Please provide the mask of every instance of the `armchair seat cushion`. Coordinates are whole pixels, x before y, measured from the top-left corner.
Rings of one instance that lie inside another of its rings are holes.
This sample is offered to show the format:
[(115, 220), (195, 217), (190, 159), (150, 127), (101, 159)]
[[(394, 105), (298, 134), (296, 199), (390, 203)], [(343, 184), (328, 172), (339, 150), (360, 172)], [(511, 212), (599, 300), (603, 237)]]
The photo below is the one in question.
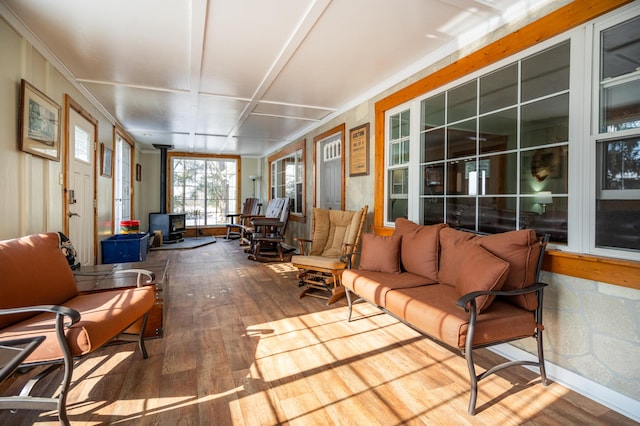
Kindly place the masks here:
[[(124, 330), (151, 309), (155, 302), (155, 293), (153, 285), (139, 288), (132, 288), (108, 291), (77, 296), (61, 304), (81, 312), (81, 317), (80, 321), (67, 329), (66, 333), (73, 357), (89, 353), (103, 345)], [(42, 313), (0, 330), (0, 340), (38, 336), (45, 336), (45, 341), (26, 359), (25, 363), (50, 361), (62, 358), (62, 353), (56, 337), (54, 326), (55, 320), (55, 315), (50, 313)]]
[(379, 306), (383, 307), (387, 307), (387, 293), (392, 290), (397, 289), (409, 288), (433, 284), (437, 284), (437, 281), (418, 275), (407, 272), (392, 275), (392, 279), (389, 279), (389, 274), (384, 272), (360, 270), (345, 270), (342, 275), (342, 284), (352, 290), (357, 294), (369, 301)]
[[(395, 313), (403, 313), (403, 319), (427, 334), (455, 348), (464, 349), (469, 323), (469, 314), (455, 305), (458, 295), (457, 289), (452, 286), (440, 284), (429, 286), (395, 289), (388, 292), (386, 300), (388, 310)], [(536, 325), (533, 313), (522, 309), (508, 302), (501, 300), (494, 300), (490, 307), (478, 315), (473, 342), (474, 346), (495, 343), (507, 340), (513, 340), (515, 336), (530, 337), (535, 333)]]
[(307, 256), (295, 255), (291, 257), (291, 262), (294, 266), (305, 269), (317, 269), (336, 270), (345, 269), (346, 265), (345, 263), (341, 262), (339, 257), (330, 257), (314, 255)]

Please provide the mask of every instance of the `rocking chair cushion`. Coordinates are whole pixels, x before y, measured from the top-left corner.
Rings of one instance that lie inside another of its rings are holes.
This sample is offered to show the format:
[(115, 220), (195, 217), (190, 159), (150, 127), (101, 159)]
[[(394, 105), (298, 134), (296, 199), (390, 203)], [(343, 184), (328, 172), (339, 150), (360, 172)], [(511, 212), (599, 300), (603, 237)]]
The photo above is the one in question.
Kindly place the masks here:
[(312, 238), (312, 243), (310, 255), (315, 255), (333, 257), (340, 257), (343, 253), (343, 244), (348, 243), (353, 244), (356, 238), (363, 210), (356, 211), (336, 210), (331, 210), (316, 208), (314, 210), (314, 228)]
[(394, 273), (400, 274), (400, 247), (402, 239), (398, 236), (382, 236), (371, 233), (367, 233), (362, 235), (362, 252), (360, 258), (359, 269), (368, 271)]

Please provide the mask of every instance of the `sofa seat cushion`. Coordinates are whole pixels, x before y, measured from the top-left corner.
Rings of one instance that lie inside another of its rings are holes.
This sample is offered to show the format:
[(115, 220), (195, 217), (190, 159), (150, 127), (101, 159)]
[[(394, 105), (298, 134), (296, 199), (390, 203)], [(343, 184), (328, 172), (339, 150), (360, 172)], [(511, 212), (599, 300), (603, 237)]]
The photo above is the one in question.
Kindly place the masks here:
[[(144, 287), (115, 290), (79, 295), (63, 303), (62, 305), (76, 310), (81, 313), (81, 320), (66, 330), (67, 339), (73, 356), (78, 356), (92, 352), (109, 341), (114, 336), (124, 330), (151, 309), (155, 302), (155, 290), (153, 285)], [(63, 356), (57, 340), (54, 327), (55, 323), (55, 315), (50, 313), (42, 313), (0, 330), (0, 340), (16, 338), (27, 338), (31, 336), (46, 336), (45, 341), (26, 359), (25, 363), (57, 360)]]
[(294, 255), (291, 259), (291, 263), (295, 266), (301, 268), (311, 268), (315, 270), (321, 269), (332, 270), (336, 270), (343, 269), (346, 267), (346, 263), (341, 262), (339, 257), (328, 257), (316, 255), (302, 256), (304, 255)]
[(356, 293), (368, 301), (382, 307), (386, 307), (386, 296), (389, 290), (415, 287), (436, 284), (436, 282), (422, 276), (405, 272), (398, 274), (360, 270), (345, 270), (342, 275), (342, 284)]
[[(386, 294), (386, 309), (398, 317), (411, 324), (425, 333), (455, 348), (464, 349), (469, 323), (469, 313), (457, 307), (456, 302), (458, 295), (456, 288), (451, 286), (439, 284), (435, 285), (391, 290)], [(508, 339), (512, 340), (518, 336), (523, 337), (531, 337), (535, 331), (536, 324), (532, 313), (500, 299), (496, 299), (487, 310), (477, 316), (476, 328), (473, 342), (474, 346), (498, 342)]]

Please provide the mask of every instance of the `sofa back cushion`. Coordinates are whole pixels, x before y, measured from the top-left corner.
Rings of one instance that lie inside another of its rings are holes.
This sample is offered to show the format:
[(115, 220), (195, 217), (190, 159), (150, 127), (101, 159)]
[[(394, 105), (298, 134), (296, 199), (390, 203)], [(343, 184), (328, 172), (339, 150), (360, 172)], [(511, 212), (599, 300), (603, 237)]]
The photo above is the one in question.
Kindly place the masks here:
[[(61, 304), (78, 294), (73, 274), (65, 256), (60, 249), (60, 242), (58, 233), (47, 233), (32, 235), (15, 239), (0, 241), (0, 275), (2, 279), (0, 283), (0, 309), (23, 307), (34, 305), (52, 305)], [(17, 322), (34, 314), (23, 314), (19, 315), (0, 315), (0, 328)]]
[(402, 217), (395, 220), (395, 227), (394, 236), (399, 236), (402, 238), (401, 247), (401, 263), (403, 270), (418, 275), (437, 281), (438, 280), (439, 232), (447, 224), (423, 225), (419, 225)]
[(313, 213), (314, 227), (312, 237), (312, 246), (309, 254), (312, 255), (332, 257), (338, 257), (342, 255), (343, 244), (354, 244), (360, 231), (360, 225), (362, 216), (366, 214), (366, 208), (357, 211), (337, 210), (314, 208)]
[[(438, 281), (455, 285), (460, 266), (460, 262), (455, 260), (455, 251), (458, 245), (470, 240), (479, 245), (494, 255), (508, 262), (510, 266), (507, 277), (502, 287), (503, 290), (519, 289), (534, 284), (536, 280), (536, 266), (542, 247), (537, 238), (534, 230), (527, 229), (484, 236), (479, 236), (473, 233), (455, 230), (451, 228), (444, 228), (440, 230), (441, 258)], [(509, 297), (509, 301), (528, 310), (534, 310), (537, 306), (537, 296), (533, 293), (531, 294)], [(451, 250), (452, 254), (445, 257), (447, 250)]]
[(367, 271), (393, 273), (400, 274), (400, 251), (401, 237), (397, 236), (382, 236), (371, 233), (365, 233), (362, 237), (362, 246), (360, 260), (358, 269)]

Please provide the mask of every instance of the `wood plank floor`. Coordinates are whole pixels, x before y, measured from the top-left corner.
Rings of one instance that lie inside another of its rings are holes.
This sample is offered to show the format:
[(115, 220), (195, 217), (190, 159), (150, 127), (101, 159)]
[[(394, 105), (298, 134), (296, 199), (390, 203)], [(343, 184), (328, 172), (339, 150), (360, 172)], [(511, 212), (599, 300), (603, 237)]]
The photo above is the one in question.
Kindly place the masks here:
[[(355, 308), (355, 320), (347, 324), (345, 299), (327, 307), (324, 300), (311, 297), (300, 298), (295, 273), (289, 264), (266, 264), (250, 261), (237, 243), (218, 239), (218, 243), (192, 250), (153, 251), (148, 259), (170, 258), (170, 283), (165, 304), (167, 315), (164, 338), (148, 340), (149, 359), (143, 361), (133, 342), (101, 349), (77, 364), (69, 400), (69, 415), (73, 425), (115, 424), (120, 425), (434, 425), (446, 424), (467, 425), (544, 425), (561, 424), (620, 425), (636, 423), (559, 385), (542, 386), (534, 374), (521, 367), (506, 371), (480, 382), (477, 416), (466, 414), (469, 392), (465, 359), (423, 337), (406, 326), (363, 303)], [(57, 425), (55, 414), (21, 410), (14, 414), (0, 410), (0, 425)], [(24, 374), (4, 383), (0, 393), (12, 392), (25, 378)], [(477, 364), (482, 368), (498, 356), (483, 350)], [(35, 391), (44, 395), (57, 389), (53, 380)]]

